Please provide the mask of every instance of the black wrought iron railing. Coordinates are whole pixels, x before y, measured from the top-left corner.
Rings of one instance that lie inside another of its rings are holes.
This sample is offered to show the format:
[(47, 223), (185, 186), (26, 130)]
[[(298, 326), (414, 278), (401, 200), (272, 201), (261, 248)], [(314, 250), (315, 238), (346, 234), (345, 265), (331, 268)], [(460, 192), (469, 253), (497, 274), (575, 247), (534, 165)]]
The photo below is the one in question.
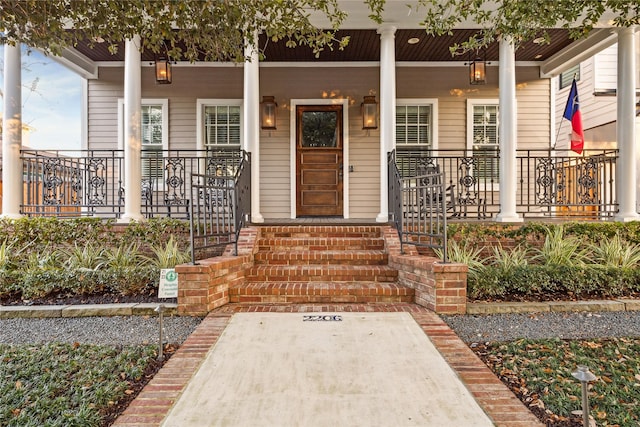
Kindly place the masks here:
[(447, 211), (450, 206), (451, 200), (445, 186), (445, 175), (439, 169), (438, 165), (426, 169), (416, 168), (416, 175), (402, 177), (397, 165), (396, 152), (392, 151), (388, 156), (389, 190), (389, 210), (392, 214), (392, 220), (397, 230), (403, 251), (404, 244), (410, 244), (443, 250), (443, 262), (447, 262)]
[[(123, 150), (44, 151), (22, 150), (24, 189), (22, 213), (29, 216), (81, 216), (120, 217), (124, 210), (125, 185), (124, 180), (124, 155)], [(237, 150), (144, 150), (141, 157), (141, 213), (147, 217), (165, 216), (187, 218), (190, 193), (190, 174), (235, 176), (245, 154)]]
[[(615, 190), (615, 173), (618, 150), (586, 150), (579, 156), (565, 150), (517, 150), (516, 156), (517, 168), (516, 211), (524, 217), (588, 218), (603, 219), (614, 215), (618, 208)], [(453, 197), (449, 212), (449, 218), (489, 219), (500, 211), (499, 191), (501, 175), (499, 168), (500, 153), (496, 150), (400, 150), (396, 154), (396, 163), (401, 177), (415, 176), (424, 171), (437, 167), (447, 178), (447, 191)]]
[(220, 171), (214, 174), (191, 174), (191, 214), (190, 219), (191, 253), (192, 263), (196, 264), (196, 260), (219, 254), (220, 249), (228, 244), (234, 243), (234, 256), (238, 253), (238, 240), (241, 229), (247, 224), (251, 211), (251, 170), (249, 153), (242, 152), (243, 155), (233, 174), (225, 174)]

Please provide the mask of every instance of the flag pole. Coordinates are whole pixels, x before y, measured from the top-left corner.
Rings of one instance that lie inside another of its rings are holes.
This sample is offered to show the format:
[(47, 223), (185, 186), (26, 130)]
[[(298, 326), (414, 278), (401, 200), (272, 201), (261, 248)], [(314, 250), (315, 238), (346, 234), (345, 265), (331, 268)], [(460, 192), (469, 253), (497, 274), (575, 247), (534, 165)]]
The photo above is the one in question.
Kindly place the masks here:
[(557, 142), (559, 138), (559, 134), (563, 124), (564, 120), (561, 120), (559, 125), (555, 140), (551, 148), (554, 150), (556, 149)]

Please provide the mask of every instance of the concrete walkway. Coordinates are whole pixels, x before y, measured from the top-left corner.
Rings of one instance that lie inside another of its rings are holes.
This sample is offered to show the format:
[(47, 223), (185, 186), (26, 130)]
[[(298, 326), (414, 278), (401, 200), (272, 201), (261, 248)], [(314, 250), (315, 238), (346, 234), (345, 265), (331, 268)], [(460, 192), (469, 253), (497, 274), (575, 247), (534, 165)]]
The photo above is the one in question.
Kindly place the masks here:
[(162, 424), (166, 427), (243, 426), (321, 426), (332, 425), (387, 426), (414, 425), (486, 427), (493, 425), (450, 367), (408, 313), (324, 313), (317, 315), (298, 313), (241, 313), (234, 315), (226, 329)]
[(436, 314), (414, 304), (335, 305), (242, 305), (230, 304), (211, 313), (143, 390), (113, 425), (118, 427), (147, 426), (303, 426), (326, 425), (355, 426), (538, 426), (542, 425)]

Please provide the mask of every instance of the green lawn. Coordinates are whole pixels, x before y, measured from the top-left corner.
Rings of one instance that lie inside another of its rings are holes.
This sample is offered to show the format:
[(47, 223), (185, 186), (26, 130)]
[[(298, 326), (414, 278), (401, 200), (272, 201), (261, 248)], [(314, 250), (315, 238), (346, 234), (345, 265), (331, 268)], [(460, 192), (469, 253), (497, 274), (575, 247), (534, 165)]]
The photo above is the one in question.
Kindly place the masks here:
[(522, 401), (548, 425), (557, 426), (582, 425), (581, 418), (571, 415), (572, 411), (581, 410), (581, 384), (571, 375), (579, 365), (586, 365), (598, 378), (589, 385), (590, 412), (599, 426), (640, 426), (640, 339), (615, 339), (563, 341), (559, 339), (541, 340), (520, 340), (507, 343), (493, 343), (473, 348), (491, 369), (518, 395)]
[(87, 427), (108, 425), (116, 414), (121, 410), (157, 370), (160, 363), (156, 360), (157, 346), (142, 346), (120, 347), (93, 345), (52, 343), (41, 345), (0, 345), (0, 426), (35, 426)]

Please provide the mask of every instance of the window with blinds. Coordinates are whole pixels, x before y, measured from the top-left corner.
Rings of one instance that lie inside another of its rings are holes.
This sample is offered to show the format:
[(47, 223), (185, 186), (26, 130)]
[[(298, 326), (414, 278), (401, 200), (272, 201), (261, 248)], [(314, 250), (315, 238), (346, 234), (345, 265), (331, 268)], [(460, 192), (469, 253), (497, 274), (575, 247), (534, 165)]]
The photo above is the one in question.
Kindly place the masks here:
[(431, 148), (433, 144), (433, 105), (400, 105), (396, 107), (396, 147), (411, 146), (418, 146)]
[(578, 81), (580, 80), (580, 64), (577, 64), (560, 74), (559, 81), (559, 89), (562, 89), (571, 85), (574, 78)]
[(488, 181), (497, 182), (499, 177), (498, 157), (499, 145), (498, 120), (498, 105), (488, 104), (474, 104), (472, 111), (472, 147), (474, 160), (473, 165), (475, 178), (482, 179)]
[(163, 179), (163, 163), (163, 105), (143, 105), (141, 112), (141, 126), (142, 148), (141, 156), (142, 158), (142, 181), (155, 182)]
[(240, 106), (217, 105), (215, 106), (204, 106), (204, 143), (207, 148), (222, 147), (240, 146), (241, 123), (240, 118), (241, 110)]

